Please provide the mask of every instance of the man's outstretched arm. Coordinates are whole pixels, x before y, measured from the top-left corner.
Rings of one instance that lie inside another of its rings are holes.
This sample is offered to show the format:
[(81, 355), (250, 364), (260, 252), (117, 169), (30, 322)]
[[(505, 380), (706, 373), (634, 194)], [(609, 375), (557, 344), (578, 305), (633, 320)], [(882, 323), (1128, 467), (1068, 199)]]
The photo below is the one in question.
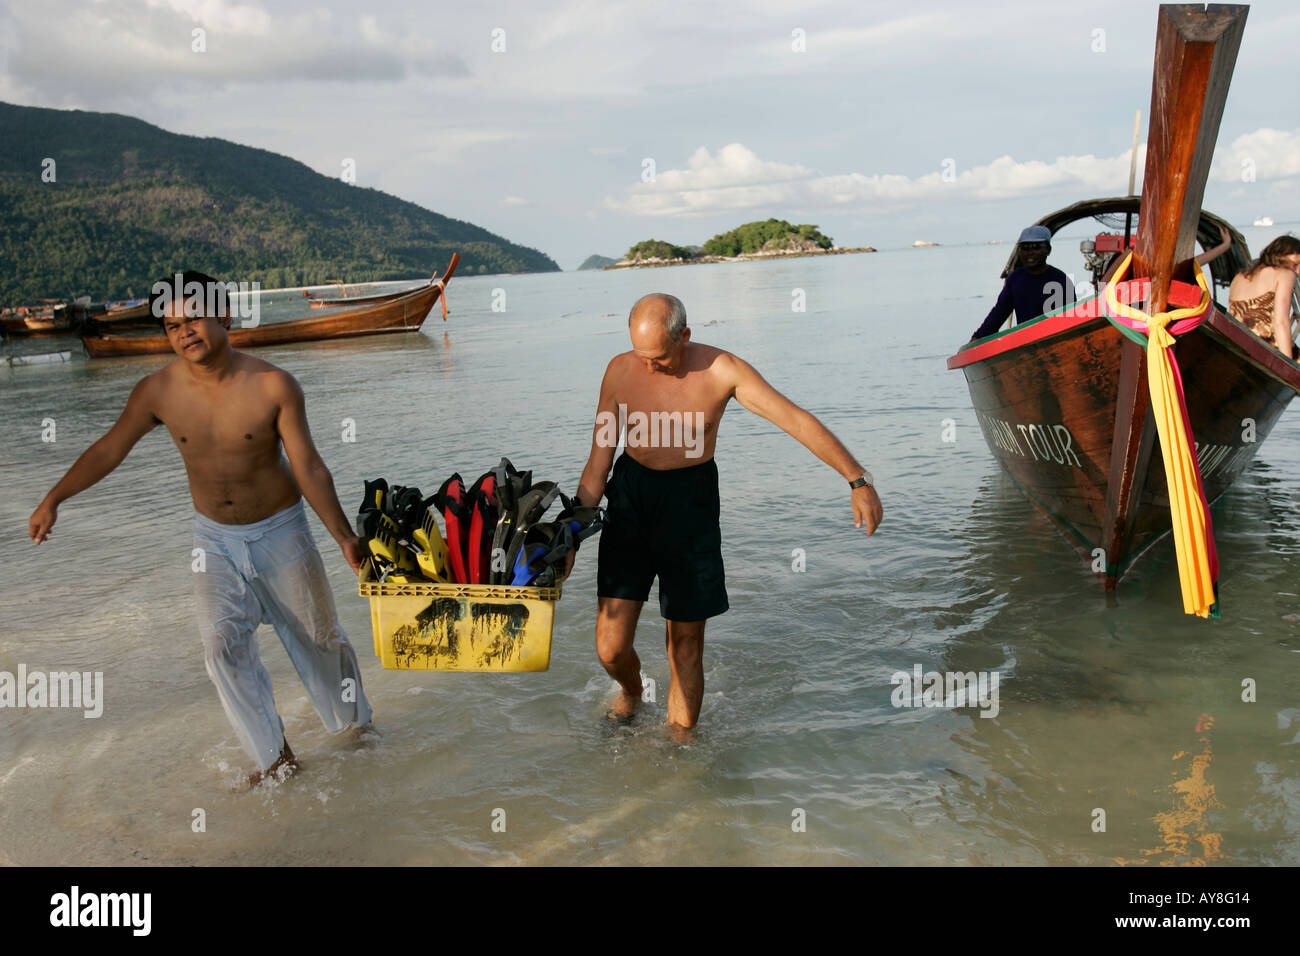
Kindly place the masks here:
[(115, 469), (139, 440), (159, 423), (152, 410), (153, 384), (149, 376), (135, 385), (119, 419), (106, 434), (89, 447), (45, 497), (29, 519), (29, 537), (38, 545), (48, 539), (50, 531), (57, 518), (59, 504), (95, 484)]
[(340, 548), (345, 558), (354, 571), (359, 571), (362, 558), (361, 544), (346, 516), (339, 501), (331, 474), (312, 441), (305, 413), (305, 401), (301, 387), (290, 374), (276, 375), (276, 397), (280, 405), (277, 427), (290, 467), (302, 493)]
[[(824, 462), (836, 470), (849, 482), (859, 478), (865, 470), (841, 442), (813, 415), (792, 402), (766, 382), (751, 365), (729, 354), (727, 360), (732, 366), (735, 383), (733, 394), (742, 406), (772, 422), (797, 440)], [(854, 488), (851, 494), (851, 503), (856, 527), (862, 528), (865, 521), (868, 536), (873, 534), (883, 517), (883, 510), (874, 486)]]

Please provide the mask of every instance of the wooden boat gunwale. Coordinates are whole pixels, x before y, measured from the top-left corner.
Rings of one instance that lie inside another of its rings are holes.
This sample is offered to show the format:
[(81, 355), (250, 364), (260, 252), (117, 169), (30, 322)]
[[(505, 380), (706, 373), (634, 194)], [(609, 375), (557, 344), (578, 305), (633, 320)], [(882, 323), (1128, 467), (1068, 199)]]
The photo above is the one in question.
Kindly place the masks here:
[(400, 297), (423, 287), (418, 285), (415, 289), (408, 288), (395, 291), (362, 296), (349, 296), (325, 299), (308, 296), (309, 308), (335, 308), (356, 305), (364, 305), (387, 301)]
[[(1070, 314), (1100, 299), (1101, 293), (1096, 293), (1068, 306), (969, 343), (946, 361), (950, 370), (962, 368), (1005, 353), (1040, 343), (1093, 322), (1106, 322), (1103, 315)], [(1215, 307), (1204, 324), (1219, 333), (1240, 356), (1267, 370), (1273, 376), (1300, 391), (1300, 363), (1287, 358), (1228, 314)]]

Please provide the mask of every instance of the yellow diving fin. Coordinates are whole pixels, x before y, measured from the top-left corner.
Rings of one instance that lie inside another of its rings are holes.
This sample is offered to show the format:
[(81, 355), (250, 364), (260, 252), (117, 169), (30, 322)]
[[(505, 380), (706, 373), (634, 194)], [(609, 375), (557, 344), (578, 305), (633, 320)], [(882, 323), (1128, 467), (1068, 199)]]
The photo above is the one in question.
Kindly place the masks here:
[(367, 544), (372, 555), (394, 566), (397, 571), (414, 571), (416, 567), (415, 557), (410, 550), (399, 543), (399, 530), (395, 522), (386, 514), (380, 514), (376, 530)]
[(449, 550), (434, 517), (434, 511), (426, 507), (424, 519), (420, 527), (415, 529), (412, 534), (412, 540), (421, 549), (416, 559), (421, 570), (430, 580), (447, 583), (452, 581), (449, 558)]

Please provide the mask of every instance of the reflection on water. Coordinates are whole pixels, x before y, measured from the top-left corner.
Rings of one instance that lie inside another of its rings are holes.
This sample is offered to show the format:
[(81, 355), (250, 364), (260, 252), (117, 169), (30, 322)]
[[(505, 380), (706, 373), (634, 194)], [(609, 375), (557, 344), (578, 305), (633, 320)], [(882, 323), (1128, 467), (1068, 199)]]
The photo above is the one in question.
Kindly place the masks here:
[[(246, 765), (204, 673), (190, 604), (190, 509), (180, 457), (161, 429), (146, 437), (112, 477), (62, 507), (51, 543), (35, 550), (23, 538), (28, 515), (51, 484), (115, 418), (136, 379), (167, 361), (157, 357), (0, 371), (7, 414), (0, 445), (3, 498), (0, 668), (103, 670), (107, 703), (99, 721), (68, 711), (0, 710), (0, 862), (171, 863), (806, 863), (1295, 864), (1300, 861), (1300, 721), (1297, 640), (1300, 427), (1285, 415), (1241, 482), (1216, 505), (1223, 619), (1208, 622), (1183, 616), (1171, 548), (1155, 547), (1108, 602), (1076, 551), (998, 470), (981, 437), (960, 375), (942, 364), (988, 309), (1003, 256), (994, 246), (677, 269), (462, 279), (451, 284), (451, 321), (430, 320), (423, 333), (259, 351), (303, 381), (312, 431), (351, 513), (367, 477), (432, 489), (452, 471), (477, 475), (504, 456), (571, 491), (585, 461), (603, 364), (626, 345), (626, 310), (639, 295), (658, 288), (683, 297), (697, 339), (735, 351), (834, 430), (876, 475), (887, 514), (872, 539), (853, 529), (842, 479), (774, 427), (732, 404), (719, 429), (724, 548), (732, 610), (709, 624), (702, 725), (685, 743), (663, 727), (668, 673), (655, 594), (639, 626), (638, 649), (658, 697), (626, 728), (602, 719), (611, 688), (593, 652), (595, 552), (585, 550), (559, 604), (550, 671), (516, 676), (382, 671), (370, 650), (369, 612), (331, 539), (311, 520), (384, 737), (361, 745), (327, 737), (269, 628), (261, 642), (289, 739), (305, 764), (298, 778), (246, 795), (224, 788)], [(922, 671), (999, 673), (999, 713), (986, 719), (977, 708), (893, 707), (891, 674)], [(57, 421), (57, 442), (40, 442), (44, 419)], [(805, 290), (807, 313), (789, 311), (794, 289)], [(194, 809), (206, 810), (206, 833), (191, 830)], [(506, 290), (507, 311), (492, 312), (494, 289)], [(943, 441), (944, 419), (955, 421), (955, 441)]]

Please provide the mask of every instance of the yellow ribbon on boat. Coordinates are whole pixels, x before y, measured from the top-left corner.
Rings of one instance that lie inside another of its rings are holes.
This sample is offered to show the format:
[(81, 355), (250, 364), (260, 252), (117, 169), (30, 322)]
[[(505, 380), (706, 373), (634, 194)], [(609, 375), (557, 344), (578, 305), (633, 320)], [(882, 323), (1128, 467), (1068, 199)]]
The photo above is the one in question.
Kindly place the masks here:
[(1180, 374), (1168, 349), (1178, 341), (1168, 330), (1168, 325), (1206, 315), (1211, 305), (1211, 293), (1199, 263), (1193, 263), (1197, 285), (1202, 289), (1199, 305), (1150, 315), (1117, 301), (1115, 287), (1131, 265), (1132, 255), (1130, 251), (1105, 289), (1105, 302), (1112, 315), (1134, 322), (1130, 327), (1147, 334), (1147, 368), (1150, 397), (1164, 462), (1176, 556), (1185, 613), (1209, 617), (1216, 602), (1214, 546), (1206, 502), (1203, 494), (1198, 462), (1190, 441), (1190, 424), (1186, 421)]

